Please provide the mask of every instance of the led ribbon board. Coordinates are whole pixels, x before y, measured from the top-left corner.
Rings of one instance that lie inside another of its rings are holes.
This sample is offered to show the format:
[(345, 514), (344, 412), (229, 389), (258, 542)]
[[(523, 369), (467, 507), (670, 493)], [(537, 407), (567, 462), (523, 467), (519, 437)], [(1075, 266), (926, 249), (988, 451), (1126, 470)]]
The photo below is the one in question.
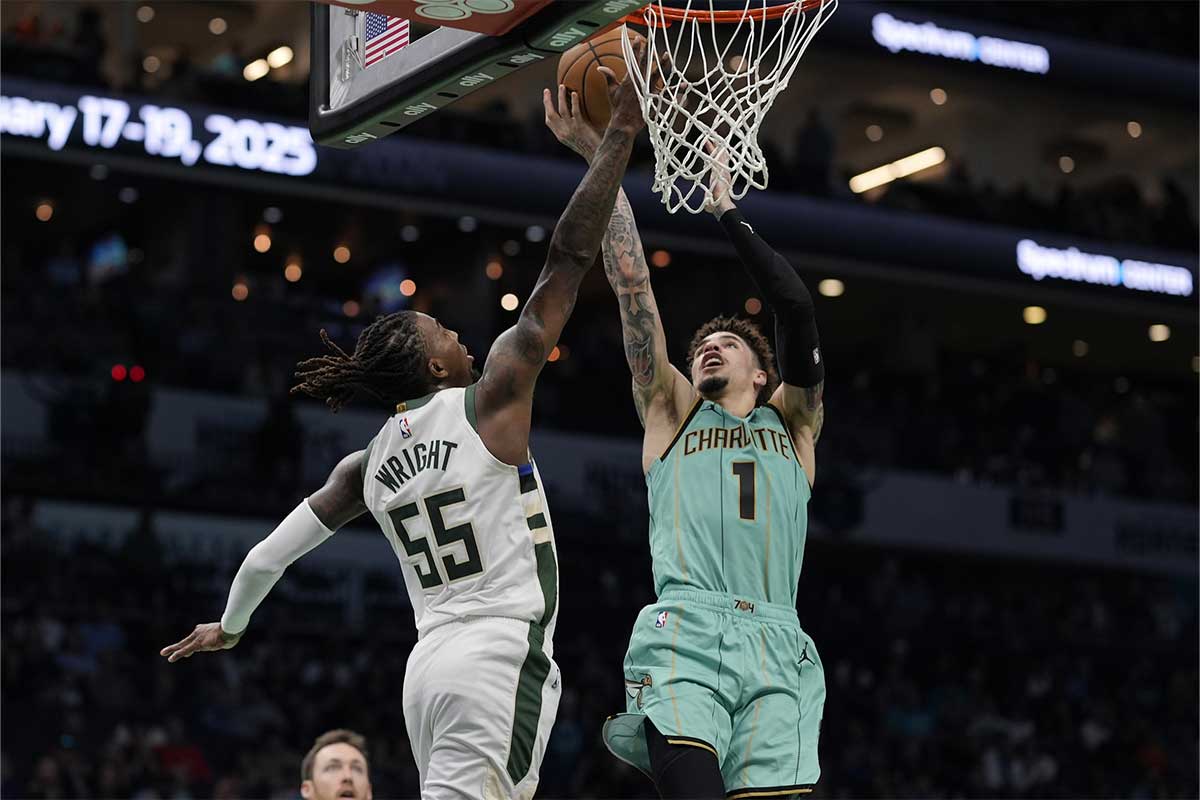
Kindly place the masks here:
[(142, 150), (146, 155), (172, 160), (187, 166), (206, 164), (299, 177), (313, 173), (318, 158), (310, 135), (306, 128), (216, 113), (200, 114), (180, 108), (147, 103), (133, 104), (121, 99), (88, 94), (78, 97), (74, 103), (62, 104), (19, 96), (0, 95), (0, 134), (44, 140), (51, 150), (60, 151), (70, 140), (78, 140), (91, 149), (111, 150), (120, 145)]
[(1190, 270), (1179, 266), (1155, 263), (1132, 259), (1122, 259), (1109, 255), (1086, 253), (1074, 247), (1062, 249), (1044, 246), (1030, 239), (1021, 239), (1016, 246), (1017, 265), (1020, 271), (1037, 281), (1047, 278), (1106, 286), (1121, 286), (1130, 290), (1182, 297), (1193, 295), (1194, 283)]
[(943, 28), (930, 21), (914, 22), (898, 19), (889, 13), (877, 13), (872, 18), (872, 36), (878, 44), (893, 53), (907, 51), (956, 60), (981, 63), (985, 65), (1037, 74), (1047, 74), (1050, 67), (1049, 51), (1040, 45), (988, 36), (977, 36), (966, 31)]

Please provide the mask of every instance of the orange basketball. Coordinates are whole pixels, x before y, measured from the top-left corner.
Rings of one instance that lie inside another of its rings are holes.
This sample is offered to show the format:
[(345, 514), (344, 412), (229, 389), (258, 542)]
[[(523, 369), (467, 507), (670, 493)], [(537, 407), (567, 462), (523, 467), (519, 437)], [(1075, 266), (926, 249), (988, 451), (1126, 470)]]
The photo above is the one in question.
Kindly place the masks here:
[[(607, 125), (611, 113), (605, 76), (596, 68), (603, 66), (610, 68), (618, 80), (624, 79), (626, 68), (622, 47), (622, 28), (618, 26), (594, 37), (566, 51), (560, 58), (557, 75), (558, 83), (566, 86), (568, 92), (578, 92), (580, 109), (584, 117), (597, 128), (604, 129)], [(630, 37), (634, 42), (645, 37), (630, 29)]]

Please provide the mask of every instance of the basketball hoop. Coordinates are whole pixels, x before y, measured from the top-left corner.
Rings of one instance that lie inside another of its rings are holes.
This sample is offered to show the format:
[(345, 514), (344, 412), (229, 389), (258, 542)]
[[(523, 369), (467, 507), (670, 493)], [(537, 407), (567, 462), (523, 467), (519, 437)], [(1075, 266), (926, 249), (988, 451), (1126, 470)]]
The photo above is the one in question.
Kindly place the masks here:
[[(637, 63), (627, 29), (622, 36), (623, 53), (632, 75), (655, 154), (653, 186), (671, 214), (682, 208), (696, 214), (715, 201), (709, 184), (717, 157), (727, 158), (729, 178), (725, 190), (731, 199), (741, 199), (751, 188), (766, 189), (769, 170), (758, 142), (758, 132), (777, 95), (786, 87), (810, 41), (837, 8), (837, 0), (708, 0), (655, 0), (629, 19), (647, 25), (645, 63)], [(649, 79), (656, 71), (662, 75), (662, 90), (649, 86)], [(716, 25), (724, 26), (719, 39)]]

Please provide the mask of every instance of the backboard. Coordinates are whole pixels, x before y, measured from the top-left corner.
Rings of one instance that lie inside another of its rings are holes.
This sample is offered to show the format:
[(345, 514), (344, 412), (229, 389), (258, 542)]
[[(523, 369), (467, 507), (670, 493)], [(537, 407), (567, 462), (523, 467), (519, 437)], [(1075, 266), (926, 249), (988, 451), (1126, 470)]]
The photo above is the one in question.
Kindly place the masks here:
[[(323, 0), (312, 5), (312, 70), (310, 78), (310, 129), (315, 142), (344, 150), (378, 140), (524, 67), (549, 59), (608, 27), (645, 4), (644, 0), (351, 0)], [(396, 17), (383, 11), (402, 12), (411, 8), (412, 17)]]

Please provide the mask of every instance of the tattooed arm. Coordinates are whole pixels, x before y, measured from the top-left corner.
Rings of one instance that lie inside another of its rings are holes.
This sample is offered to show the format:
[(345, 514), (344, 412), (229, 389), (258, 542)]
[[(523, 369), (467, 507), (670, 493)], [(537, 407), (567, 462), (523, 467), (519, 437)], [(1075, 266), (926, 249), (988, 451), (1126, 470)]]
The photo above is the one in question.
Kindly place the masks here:
[(495, 340), (475, 393), (475, 412), (480, 436), (493, 454), (508, 464), (526, 463), (534, 384), (572, 312), (583, 277), (594, 264), (614, 200), (629, 159), (634, 138), (644, 123), (634, 87), (628, 75), (620, 85), (614, 84), (611, 72), (606, 71), (613, 111), (608, 128), (583, 179), (560, 218), (550, 243), (547, 261), (516, 324)]
[(602, 247), (606, 275), (618, 301), (626, 358), (631, 371), (634, 405), (645, 430), (642, 467), (647, 470), (666, 448), (695, 398), (695, 393), (690, 383), (669, 361), (664, 331), (652, 288), (647, 264), (631, 206), (622, 190), (618, 195)]
[(784, 383), (778, 387), (771, 398), (770, 403), (780, 409), (790, 429), (796, 448), (798, 458), (805, 471), (810, 487), (814, 484), (816, 476), (815, 445), (820, 436), (825, 417), (825, 410), (823, 400), (824, 380), (812, 387), (799, 387)]
[[(645, 426), (647, 410), (657, 402), (673, 399), (678, 382), (682, 382), (688, 390), (684, 403), (689, 402), (691, 393), (686, 378), (671, 365), (668, 358), (664, 331), (651, 285), (649, 271), (631, 207), (624, 192), (619, 191), (602, 246), (605, 273), (617, 297), (621, 319), (626, 357), (632, 374), (633, 394), (639, 417)], [(679, 422), (673, 409), (666, 409), (672, 423)]]
[[(635, 407), (645, 430), (642, 466), (647, 469), (668, 445), (695, 394), (688, 380), (669, 363), (664, 331), (651, 285), (649, 271), (631, 206), (623, 191), (619, 189), (602, 245), (605, 272), (618, 300), (626, 356), (632, 375), (632, 390)], [(577, 112), (578, 95), (568, 97), (564, 87), (559, 86), (557, 108), (548, 94), (544, 97), (547, 124), (560, 141), (590, 162), (594, 159), (599, 136)]]

